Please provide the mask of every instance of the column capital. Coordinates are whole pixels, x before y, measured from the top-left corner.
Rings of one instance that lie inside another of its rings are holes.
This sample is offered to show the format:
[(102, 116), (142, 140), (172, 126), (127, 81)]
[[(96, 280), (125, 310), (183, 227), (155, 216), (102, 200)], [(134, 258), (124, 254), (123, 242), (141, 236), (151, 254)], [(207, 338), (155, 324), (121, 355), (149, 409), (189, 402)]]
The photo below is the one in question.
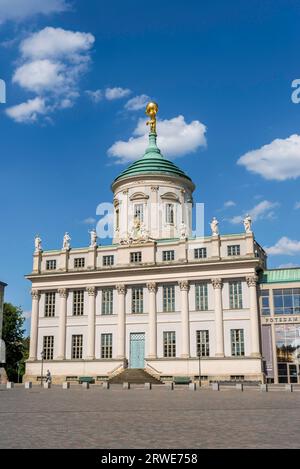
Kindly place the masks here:
[(32, 289), (31, 291), (31, 295), (33, 300), (38, 300), (40, 296), (40, 294), (39, 290), (35, 289)]
[(157, 290), (157, 283), (155, 282), (148, 282), (146, 285), (149, 291), (150, 292), (155, 293)]
[(179, 286), (181, 291), (188, 291), (189, 289), (189, 281), (187, 280), (182, 280), (178, 281)]
[(248, 276), (247, 275), (246, 280), (248, 287), (256, 287), (256, 285), (258, 281), (258, 276), (256, 275), (251, 275), (253, 276)]
[(60, 288), (59, 290), (58, 288), (58, 293), (61, 298), (67, 298), (68, 294), (68, 290), (65, 288)]
[(86, 290), (88, 294), (88, 296), (95, 296), (96, 294), (96, 287), (94, 286), (88, 286), (90, 287), (86, 287)]
[(125, 284), (117, 284), (116, 287), (118, 293), (124, 295), (125, 295), (126, 291), (126, 287)]
[(123, 195), (124, 195), (128, 194), (129, 190), (127, 189), (129, 188), (125, 189), (122, 191)]
[(212, 278), (211, 281), (212, 284), (214, 289), (222, 289), (223, 285), (223, 281), (222, 278)]
[(151, 186), (151, 191), (154, 192), (158, 192), (159, 188), (159, 186)]

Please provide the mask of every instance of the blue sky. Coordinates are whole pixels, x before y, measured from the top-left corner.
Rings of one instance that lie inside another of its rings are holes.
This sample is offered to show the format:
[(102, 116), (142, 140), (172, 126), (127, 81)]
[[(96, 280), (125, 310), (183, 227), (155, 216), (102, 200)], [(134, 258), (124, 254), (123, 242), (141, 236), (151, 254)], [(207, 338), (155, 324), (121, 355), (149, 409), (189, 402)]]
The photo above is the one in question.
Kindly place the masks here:
[[(95, 212), (99, 202), (111, 201), (110, 181), (135, 157), (144, 137), (136, 130), (140, 119), (144, 119), (144, 95), (156, 100), (160, 106), (158, 132), (165, 145), (160, 145), (166, 157), (172, 159), (193, 178), (196, 185), (195, 201), (205, 203), (207, 235), (211, 216), (218, 216), (221, 234), (242, 231), (241, 216), (250, 211), (256, 238), (261, 245), (270, 248), (269, 267), (300, 263), (300, 105), (292, 102), (292, 81), (300, 77), (298, 44), (300, 40), (300, 5), (298, 1), (223, 1), (175, 0), (162, 2), (74, 0), (0, 0), (0, 76), (7, 84), (7, 103), (0, 105), (1, 181), (0, 279), (8, 283), (6, 299), (31, 311), (30, 284), (23, 276), (31, 271), (34, 234), (41, 233), (44, 250), (61, 247), (63, 232), (70, 231), (73, 247), (88, 245), (88, 230), (94, 225), (83, 222), (90, 218), (98, 219)], [(127, 141), (134, 137), (134, 151)]]

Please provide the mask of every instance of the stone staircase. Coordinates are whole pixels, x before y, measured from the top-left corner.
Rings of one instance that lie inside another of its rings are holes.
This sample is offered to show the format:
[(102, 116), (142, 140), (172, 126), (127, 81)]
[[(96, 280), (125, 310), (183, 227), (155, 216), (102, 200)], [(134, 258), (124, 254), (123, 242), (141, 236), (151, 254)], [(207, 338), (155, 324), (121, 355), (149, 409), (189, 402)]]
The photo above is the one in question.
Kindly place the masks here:
[(114, 376), (108, 380), (110, 384), (121, 384), (125, 382), (132, 384), (143, 384), (147, 383), (156, 384), (162, 384), (161, 381), (145, 371), (144, 369), (126, 368), (120, 373)]

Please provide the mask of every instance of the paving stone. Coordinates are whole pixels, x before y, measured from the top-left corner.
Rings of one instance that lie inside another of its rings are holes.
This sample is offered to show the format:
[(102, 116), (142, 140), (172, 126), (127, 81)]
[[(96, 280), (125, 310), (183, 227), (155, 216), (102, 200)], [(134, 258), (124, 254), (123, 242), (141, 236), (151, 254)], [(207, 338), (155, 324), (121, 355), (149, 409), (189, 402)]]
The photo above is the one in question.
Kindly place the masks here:
[(285, 392), (284, 384), (278, 391), (269, 386), (269, 393), (261, 392), (259, 387), (252, 389), (244, 388), (244, 392), (237, 392), (234, 387), (215, 392), (203, 387), (200, 392), (189, 392), (188, 387), (178, 385), (171, 394), (165, 386), (153, 386), (151, 392), (145, 392), (143, 387), (132, 386), (130, 392), (124, 392), (121, 385), (113, 385), (109, 392), (102, 392), (101, 385), (93, 385), (87, 393), (81, 386), (72, 386), (68, 393), (64, 392), (61, 386), (54, 386), (46, 391), (39, 386), (33, 386), (29, 393), (23, 386), (15, 385), (13, 393), (4, 387), (0, 389), (0, 448), (162, 448), (300, 448), (300, 390), (294, 385), (294, 392)]

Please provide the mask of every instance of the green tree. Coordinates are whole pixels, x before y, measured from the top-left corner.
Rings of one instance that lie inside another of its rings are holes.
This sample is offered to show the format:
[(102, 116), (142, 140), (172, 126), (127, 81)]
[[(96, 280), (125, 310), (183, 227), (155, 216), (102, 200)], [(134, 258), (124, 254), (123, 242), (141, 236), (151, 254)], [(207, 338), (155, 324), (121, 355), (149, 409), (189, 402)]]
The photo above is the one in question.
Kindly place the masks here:
[(3, 312), (3, 330), (2, 337), (6, 345), (6, 363), (5, 367), (9, 380), (13, 381), (17, 381), (18, 371), (18, 362), (20, 365), (24, 360), (24, 355), (26, 352), (26, 341), (24, 341), (24, 333), (25, 331), (23, 327), (25, 319), (24, 318), (22, 309), (9, 303), (4, 303)]

